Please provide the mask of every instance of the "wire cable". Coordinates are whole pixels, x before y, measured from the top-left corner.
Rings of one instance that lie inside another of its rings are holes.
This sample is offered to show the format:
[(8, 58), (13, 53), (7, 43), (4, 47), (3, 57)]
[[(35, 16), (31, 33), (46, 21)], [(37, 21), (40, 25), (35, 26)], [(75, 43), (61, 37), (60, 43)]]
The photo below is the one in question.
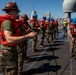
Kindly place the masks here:
[(75, 59), (68, 63), (68, 62), (70, 58), (69, 58), (67, 62), (65, 67), (60, 75), (62, 75), (66, 69), (71, 63), (75, 61)]

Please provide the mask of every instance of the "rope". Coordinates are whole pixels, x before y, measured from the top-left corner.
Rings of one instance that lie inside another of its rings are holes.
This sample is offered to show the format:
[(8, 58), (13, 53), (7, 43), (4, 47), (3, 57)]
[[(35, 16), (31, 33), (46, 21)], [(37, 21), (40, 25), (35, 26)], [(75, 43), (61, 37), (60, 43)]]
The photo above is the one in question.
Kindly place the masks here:
[(65, 67), (60, 75), (62, 75), (66, 69), (71, 63), (75, 61), (75, 59), (68, 63), (68, 62), (70, 58), (69, 58), (67, 62)]

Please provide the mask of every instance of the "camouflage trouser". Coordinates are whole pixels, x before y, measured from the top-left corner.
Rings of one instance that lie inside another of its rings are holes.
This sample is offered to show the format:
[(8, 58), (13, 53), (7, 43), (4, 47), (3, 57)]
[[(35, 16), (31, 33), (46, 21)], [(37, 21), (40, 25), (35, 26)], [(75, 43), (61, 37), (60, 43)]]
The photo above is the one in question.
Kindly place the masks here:
[(23, 68), (23, 63), (24, 59), (23, 54), (23, 49), (21, 47), (17, 46), (18, 58), (18, 75), (21, 75)]
[(27, 57), (27, 48), (28, 40), (26, 40), (24, 44), (23, 51), (23, 56), (25, 60)]
[(51, 31), (47, 32), (46, 33), (48, 41), (50, 41), (50, 44), (53, 43), (54, 39), (54, 31), (52, 30), (53, 31), (49, 30)]
[(40, 45), (44, 45), (43, 44), (45, 36), (45, 32), (40, 34), (41, 38)]
[(17, 53), (17, 49), (13, 48), (15, 49), (8, 50), (4, 50), (3, 48), (4, 55), (3, 53), (2, 61), (3, 65), (2, 63), (3, 67), (3, 71), (4, 75), (18, 75), (18, 60), (17, 55), (18, 57)]
[(50, 39), (50, 44), (54, 42), (53, 33), (52, 33), (49, 35)]
[(75, 37), (75, 41), (72, 41), (70, 37), (70, 54), (75, 52), (76, 54), (76, 50), (74, 45), (76, 44), (76, 39)]
[(54, 31), (55, 31), (54, 34), (54, 38), (55, 40), (58, 36), (58, 28), (55, 28)]
[(50, 31), (46, 30), (45, 36), (47, 41), (49, 41), (49, 36), (50, 32), (49, 34)]
[(32, 48), (33, 50), (36, 49), (37, 40), (37, 36), (33, 38), (32, 43)]

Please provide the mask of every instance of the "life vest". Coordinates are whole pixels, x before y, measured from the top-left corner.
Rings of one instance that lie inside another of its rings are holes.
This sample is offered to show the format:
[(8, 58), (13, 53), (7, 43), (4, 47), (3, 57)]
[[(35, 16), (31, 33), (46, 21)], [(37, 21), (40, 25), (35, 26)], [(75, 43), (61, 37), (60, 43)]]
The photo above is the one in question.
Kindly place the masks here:
[(12, 35), (14, 36), (18, 37), (16, 36), (21, 36), (20, 27), (19, 29), (19, 24), (17, 24), (16, 20), (10, 15), (6, 15), (8, 14), (4, 15), (1, 15), (0, 18), (0, 28), (1, 40), (1, 44), (8, 46), (15, 46), (20, 44), (22, 43), (10, 44), (8, 43), (5, 38), (4, 34), (1, 29), (2, 22), (6, 20), (10, 20), (11, 21), (13, 26), (14, 26), (14, 30), (16, 30), (13, 32), (16, 32)]
[(43, 24), (46, 22), (43, 20), (38, 21)]
[(26, 31), (28, 28), (28, 22), (24, 23), (24, 21), (20, 20), (16, 20), (19, 24), (23, 24)]
[(52, 22), (50, 22), (50, 30), (54, 30), (56, 26), (55, 25), (54, 21)]
[(21, 20), (16, 20), (17, 25), (18, 24), (21, 34), (22, 35), (20, 36), (25, 35), (26, 31), (25, 29), (24, 22)]
[(44, 20), (40, 20), (39, 23), (43, 23), (42, 24), (44, 28), (45, 29), (46, 29), (46, 25)]
[(33, 22), (35, 23), (35, 26), (33, 27), (39, 27), (39, 24), (36, 19), (32, 19), (31, 18), (30, 23)]
[(25, 23), (24, 24), (25, 30), (28, 30), (29, 26), (28, 28), (28, 22), (27, 22)]
[(0, 34), (0, 45), (1, 43), (1, 32)]
[(54, 22), (55, 27), (58, 27), (58, 23), (59, 22), (55, 21)]
[(76, 25), (75, 25), (71, 23), (70, 22), (71, 32), (72, 35), (76, 35)]
[(50, 29), (50, 22), (46, 21), (45, 24), (45, 26), (46, 30)]
[(65, 20), (63, 23), (63, 27), (66, 27), (67, 26), (67, 22)]

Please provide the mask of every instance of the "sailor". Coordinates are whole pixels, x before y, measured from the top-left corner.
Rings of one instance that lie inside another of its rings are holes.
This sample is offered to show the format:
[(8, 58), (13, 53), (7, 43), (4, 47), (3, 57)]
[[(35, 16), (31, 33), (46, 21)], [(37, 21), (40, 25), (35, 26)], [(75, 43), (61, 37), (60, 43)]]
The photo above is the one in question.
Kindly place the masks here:
[(70, 56), (71, 58), (76, 55), (76, 50), (74, 46), (76, 42), (76, 18), (73, 18), (70, 23), (69, 33), (70, 39)]
[[(20, 19), (23, 23), (25, 31), (26, 32), (21, 32), (24, 33), (23, 35), (30, 33), (30, 30), (31, 28), (28, 22), (29, 19), (27, 14), (22, 14), (20, 17)], [(27, 63), (28, 61), (27, 52), (28, 40), (27, 38), (23, 43), (23, 52), (24, 62)], [(22, 31), (23, 31), (23, 30), (22, 29)]]
[(39, 21), (40, 29), (40, 34), (41, 38), (40, 43), (40, 47), (44, 47), (44, 43), (43, 45), (44, 41), (46, 30), (45, 26), (46, 24), (45, 25), (46, 17), (44, 16), (43, 15), (42, 20)]
[(29, 23), (31, 27), (32, 31), (37, 32), (37, 36), (35, 36), (32, 40), (32, 52), (38, 52), (37, 48), (36, 50), (37, 42), (38, 30), (39, 24), (37, 18), (37, 14), (34, 14), (33, 13), (32, 18)]
[(25, 40), (28, 38), (32, 38), (36, 36), (36, 32), (32, 32), (28, 34), (21, 36), (21, 32), (19, 26), (16, 22), (16, 17), (17, 19), (18, 13), (21, 11), (17, 8), (19, 7), (17, 6), (16, 2), (8, 2), (2, 10), (5, 11), (6, 14), (1, 17), (0, 19), (2, 19), (3, 20), (1, 26), (1, 47), (3, 51), (3, 62), (2, 60), (3, 64), (3, 68), (4, 70), (3, 71), (4, 75), (18, 75), (18, 59), (17, 46), (23, 43), (21, 42)]

